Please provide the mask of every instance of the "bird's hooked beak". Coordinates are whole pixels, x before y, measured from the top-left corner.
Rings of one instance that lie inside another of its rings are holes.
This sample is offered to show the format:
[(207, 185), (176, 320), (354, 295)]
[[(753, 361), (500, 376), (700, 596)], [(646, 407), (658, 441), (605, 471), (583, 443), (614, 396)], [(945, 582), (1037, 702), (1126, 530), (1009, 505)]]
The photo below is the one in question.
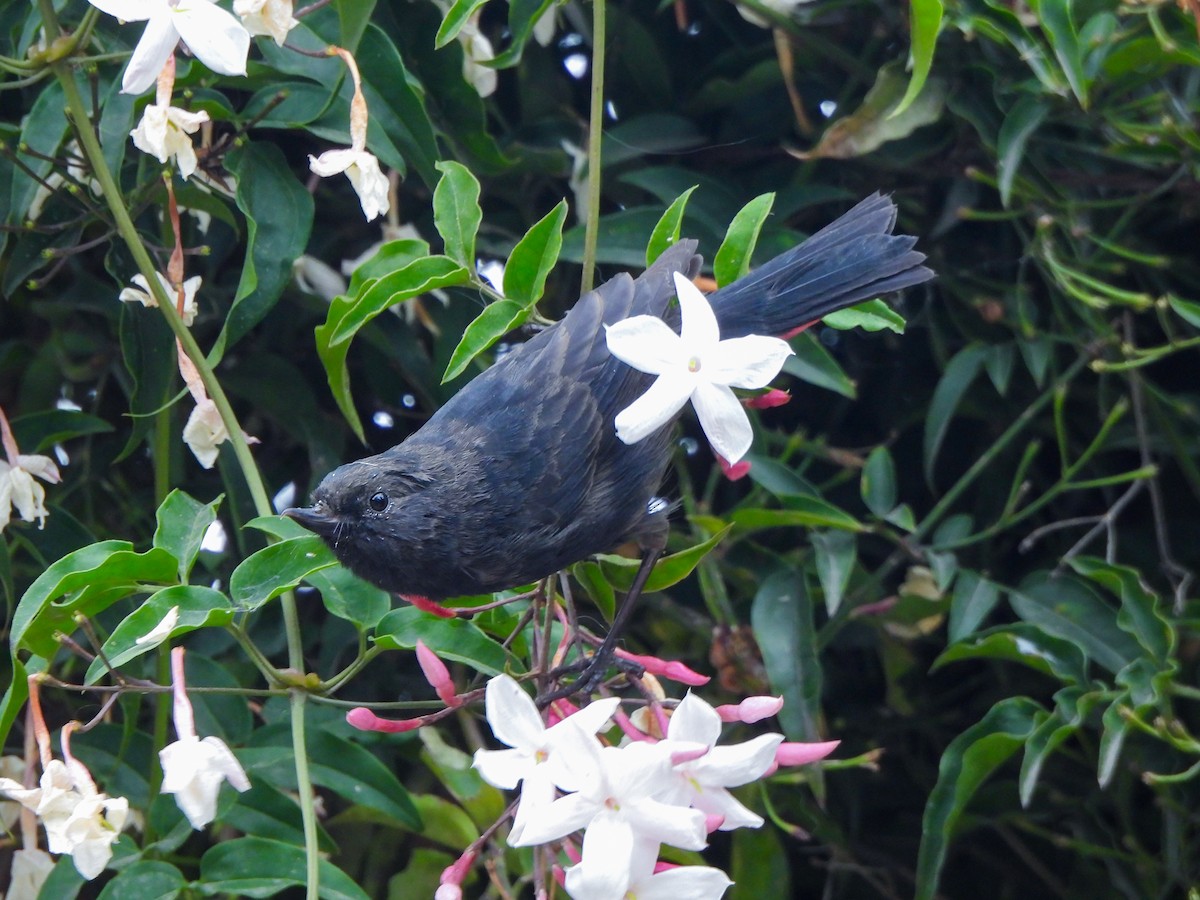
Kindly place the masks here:
[(290, 508), (283, 511), (281, 515), (292, 519), (307, 529), (324, 538), (333, 537), (337, 528), (338, 522), (336, 518), (330, 514), (323, 503), (319, 503), (317, 506), (305, 508)]

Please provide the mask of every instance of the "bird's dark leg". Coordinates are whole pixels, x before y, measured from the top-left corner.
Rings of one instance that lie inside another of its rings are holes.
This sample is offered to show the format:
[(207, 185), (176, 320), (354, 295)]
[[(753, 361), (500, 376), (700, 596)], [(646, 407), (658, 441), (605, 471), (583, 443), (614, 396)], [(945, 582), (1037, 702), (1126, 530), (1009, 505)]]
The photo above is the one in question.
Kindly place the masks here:
[(643, 590), (655, 565), (664, 552), (662, 548), (645, 549), (641, 562), (630, 589), (615, 615), (606, 638), (585, 666), (577, 679), (569, 685), (539, 696), (536, 703), (543, 708), (553, 701), (578, 693), (590, 693), (599, 685), (614, 656), (615, 647), (631, 617)]

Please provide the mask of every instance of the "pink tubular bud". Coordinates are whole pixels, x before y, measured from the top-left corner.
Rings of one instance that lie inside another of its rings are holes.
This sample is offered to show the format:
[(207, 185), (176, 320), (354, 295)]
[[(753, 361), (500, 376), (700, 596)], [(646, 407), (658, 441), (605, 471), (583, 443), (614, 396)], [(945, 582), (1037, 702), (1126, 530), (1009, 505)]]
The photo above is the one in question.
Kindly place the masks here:
[(424, 675), (439, 697), (449, 707), (456, 707), (461, 705), (462, 701), (457, 695), (449, 670), (439, 657), (419, 639), (416, 645), (417, 658)]
[(780, 389), (772, 388), (762, 394), (742, 399), (742, 403), (749, 408), (758, 409), (767, 409), (785, 405), (791, 401), (791, 394)]
[(435, 900), (461, 900), (462, 894), (461, 886), (476, 857), (476, 852), (466, 851), (454, 863), (443, 870), (440, 877), (440, 885), (435, 894)]
[(775, 715), (782, 709), (784, 702), (782, 697), (758, 696), (752, 696), (746, 698), (737, 704), (726, 704), (715, 708), (722, 721), (728, 723), (737, 722), (752, 724)]
[(779, 766), (793, 766), (804, 765), (824, 758), (839, 745), (840, 741), (807, 743), (799, 742), (785, 742), (779, 745), (775, 755), (775, 763)]
[(360, 730), (387, 733), (399, 733), (414, 730), (425, 724), (425, 719), (421, 717), (413, 719), (399, 720), (389, 720), (378, 717), (370, 710), (364, 707), (359, 707), (351, 710), (347, 713), (346, 720), (348, 724)]
[(731, 481), (736, 481), (746, 476), (751, 469), (751, 462), (744, 460), (732, 464), (719, 454), (715, 455), (726, 478)]
[(694, 671), (679, 661), (666, 661), (657, 657), (633, 654), (617, 648), (614, 655), (641, 665), (649, 674), (668, 678), (690, 686), (702, 686), (708, 683), (711, 679)]
[(713, 833), (720, 829), (726, 819), (723, 815), (709, 814), (705, 818), (705, 825), (706, 833)]
[(402, 595), (403, 599), (407, 600), (410, 604), (423, 611), (442, 618), (454, 618), (457, 614), (452, 610), (448, 609), (440, 604), (426, 597), (414, 595)]

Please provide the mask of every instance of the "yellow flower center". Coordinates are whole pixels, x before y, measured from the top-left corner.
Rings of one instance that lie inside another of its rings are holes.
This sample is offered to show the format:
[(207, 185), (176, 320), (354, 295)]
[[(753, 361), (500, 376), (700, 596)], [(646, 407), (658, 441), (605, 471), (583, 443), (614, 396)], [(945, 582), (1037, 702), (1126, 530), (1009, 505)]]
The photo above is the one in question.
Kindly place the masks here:
[(701, 367), (701, 359), (697, 356), (693, 356), (688, 361), (687, 366), (689, 373), (695, 373), (700, 371)]

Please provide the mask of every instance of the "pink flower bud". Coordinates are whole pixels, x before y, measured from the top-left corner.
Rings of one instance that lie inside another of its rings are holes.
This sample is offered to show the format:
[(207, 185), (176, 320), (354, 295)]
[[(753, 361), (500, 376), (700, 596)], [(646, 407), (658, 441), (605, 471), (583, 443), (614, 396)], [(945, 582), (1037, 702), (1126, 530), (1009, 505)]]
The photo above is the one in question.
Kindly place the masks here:
[(742, 403), (749, 408), (758, 409), (766, 409), (786, 405), (792, 399), (789, 392), (773, 388), (760, 395), (741, 399)]
[(399, 733), (414, 730), (425, 724), (425, 719), (421, 717), (413, 719), (397, 720), (389, 720), (378, 717), (370, 710), (364, 707), (359, 707), (351, 710), (347, 713), (346, 720), (348, 724), (360, 730), (387, 733)]
[(578, 707), (566, 698), (561, 698), (552, 702), (547, 712), (547, 725), (551, 726), (557, 723), (579, 711)]
[(476, 852), (466, 851), (454, 863), (443, 870), (440, 877), (440, 885), (435, 894), (435, 900), (461, 900), (462, 894), (461, 886), (476, 857)]
[(751, 463), (746, 460), (742, 460), (736, 463), (732, 464), (719, 454), (715, 455), (726, 478), (731, 481), (736, 481), (744, 477), (748, 474), (751, 468)]
[(713, 833), (721, 828), (725, 820), (724, 815), (708, 814), (705, 818), (705, 825), (706, 833)]
[(782, 697), (758, 696), (751, 696), (736, 704), (729, 704), (718, 706), (716, 710), (722, 721), (727, 723), (736, 722), (752, 724), (775, 715), (782, 709), (784, 702)]
[(634, 662), (643, 667), (645, 671), (653, 675), (665, 677), (690, 686), (701, 686), (708, 683), (711, 679), (692, 670), (681, 662), (663, 660), (657, 657), (633, 654), (618, 648), (615, 653), (618, 657)]
[(425, 597), (414, 595), (402, 595), (403, 599), (407, 600), (410, 604), (423, 611), (442, 618), (453, 618), (457, 615), (453, 610), (448, 609), (435, 601)]
[(840, 741), (807, 743), (799, 742), (784, 742), (777, 748), (775, 756), (775, 763), (779, 766), (793, 766), (804, 765), (824, 758), (839, 745)]
[(460, 706), (462, 702), (457, 694), (448, 669), (441, 659), (419, 639), (416, 645), (417, 659), (427, 680), (435, 690), (439, 698), (450, 707)]

